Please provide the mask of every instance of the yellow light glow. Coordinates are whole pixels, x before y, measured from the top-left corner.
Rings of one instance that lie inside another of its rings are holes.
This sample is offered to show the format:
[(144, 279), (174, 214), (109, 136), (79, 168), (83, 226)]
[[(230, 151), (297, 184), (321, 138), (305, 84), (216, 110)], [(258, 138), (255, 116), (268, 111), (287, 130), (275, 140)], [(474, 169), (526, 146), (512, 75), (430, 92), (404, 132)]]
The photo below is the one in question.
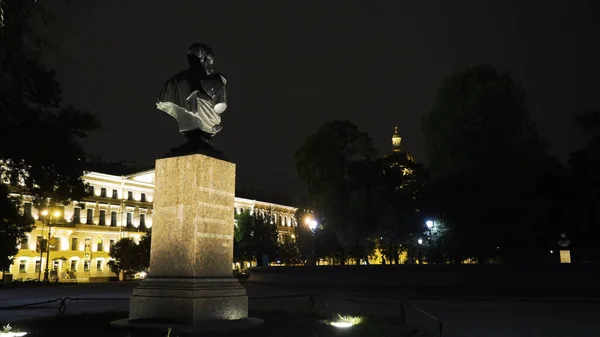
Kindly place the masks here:
[(58, 217), (62, 214), (61, 213), (60, 211), (56, 211), (53, 213), (54, 217)]
[(48, 211), (46, 210), (44, 210), (40, 213), (44, 216), (47, 216), (48, 215)]
[(331, 322), (330, 324), (335, 327), (338, 328), (349, 328), (353, 326), (353, 324), (349, 322)]
[(338, 317), (336, 321), (330, 322), (330, 326), (331, 325), (337, 328), (349, 328), (362, 322), (363, 318), (359, 316), (343, 316), (339, 314), (338, 313)]

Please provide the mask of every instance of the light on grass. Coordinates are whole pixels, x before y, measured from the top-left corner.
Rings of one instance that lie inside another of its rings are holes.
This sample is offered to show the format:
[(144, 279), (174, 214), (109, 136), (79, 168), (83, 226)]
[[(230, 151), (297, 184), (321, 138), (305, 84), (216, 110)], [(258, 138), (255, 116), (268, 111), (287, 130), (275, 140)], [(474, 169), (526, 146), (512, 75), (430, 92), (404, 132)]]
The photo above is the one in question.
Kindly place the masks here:
[(24, 336), (28, 333), (26, 332), (18, 332), (12, 331), (11, 332), (12, 328), (9, 324), (5, 326), (4, 326), (2, 331), (0, 331), (0, 337), (19, 337)]
[(362, 317), (354, 316), (343, 316), (338, 314), (338, 316), (337, 320), (330, 322), (330, 326), (331, 325), (337, 328), (349, 328), (356, 325), (360, 324), (362, 321)]

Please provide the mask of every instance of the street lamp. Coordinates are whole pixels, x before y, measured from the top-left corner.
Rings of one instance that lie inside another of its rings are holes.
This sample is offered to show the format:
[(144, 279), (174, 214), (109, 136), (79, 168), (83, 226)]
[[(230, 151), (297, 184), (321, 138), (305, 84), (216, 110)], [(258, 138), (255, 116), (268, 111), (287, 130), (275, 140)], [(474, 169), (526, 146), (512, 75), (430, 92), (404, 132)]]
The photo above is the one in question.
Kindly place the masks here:
[[(48, 237), (46, 245), (46, 262), (43, 281), (47, 283), (48, 281), (49, 283), (49, 263), (50, 251), (51, 227), (51, 219), (47, 219), (46, 216), (50, 213), (46, 210), (43, 210), (41, 214), (44, 216), (44, 223), (47, 223), (48, 227)], [(61, 214), (60, 211), (55, 211), (52, 215), (54, 218), (58, 218)], [(40, 247), (40, 274), (41, 272), (41, 260), (42, 252), (41, 245)]]
[(317, 221), (311, 217), (307, 217), (305, 220), (306, 225), (307, 224), (313, 235), (312, 246), (313, 265), (316, 266), (317, 262), (315, 250), (315, 237), (316, 229), (318, 225)]
[(420, 246), (423, 244), (423, 240), (424, 239), (420, 238), (417, 240), (419, 247), (418, 249), (417, 247), (418, 263), (418, 264), (422, 264), (422, 255)]
[(428, 229), (432, 229), (434, 225), (434, 222), (431, 220), (427, 220), (426, 223), (426, 225)]

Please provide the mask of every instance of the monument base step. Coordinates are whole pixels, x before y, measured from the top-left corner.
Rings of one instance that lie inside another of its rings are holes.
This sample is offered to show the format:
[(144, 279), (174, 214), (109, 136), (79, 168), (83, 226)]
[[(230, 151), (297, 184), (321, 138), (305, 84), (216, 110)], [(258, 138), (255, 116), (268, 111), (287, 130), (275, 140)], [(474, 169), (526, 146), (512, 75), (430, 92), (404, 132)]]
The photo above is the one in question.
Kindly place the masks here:
[(130, 302), (129, 321), (150, 320), (157, 322), (174, 323), (186, 325), (194, 325), (203, 324), (208, 321), (230, 321), (247, 319), (248, 313), (248, 299), (245, 289), (236, 278), (231, 277), (225, 278), (167, 278), (154, 277), (143, 280), (134, 290)]

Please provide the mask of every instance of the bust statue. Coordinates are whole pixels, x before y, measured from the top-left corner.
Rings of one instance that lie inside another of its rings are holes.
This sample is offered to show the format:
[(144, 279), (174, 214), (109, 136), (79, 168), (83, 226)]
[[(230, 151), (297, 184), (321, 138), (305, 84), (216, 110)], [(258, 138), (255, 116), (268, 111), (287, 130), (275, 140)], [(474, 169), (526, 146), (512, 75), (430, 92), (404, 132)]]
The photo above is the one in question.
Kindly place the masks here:
[(203, 44), (196, 43), (190, 46), (187, 56), (189, 68), (174, 75), (164, 83), (158, 97), (156, 105), (158, 109), (167, 113), (177, 120), (180, 132), (186, 136), (187, 141), (184, 145), (172, 149), (168, 155), (181, 155), (195, 153), (200, 153), (220, 158), (224, 158), (223, 154), (213, 148), (210, 139), (222, 129), (221, 114), (227, 109), (226, 90), (226, 80), (224, 76), (214, 72), (214, 57), (211, 48)]

